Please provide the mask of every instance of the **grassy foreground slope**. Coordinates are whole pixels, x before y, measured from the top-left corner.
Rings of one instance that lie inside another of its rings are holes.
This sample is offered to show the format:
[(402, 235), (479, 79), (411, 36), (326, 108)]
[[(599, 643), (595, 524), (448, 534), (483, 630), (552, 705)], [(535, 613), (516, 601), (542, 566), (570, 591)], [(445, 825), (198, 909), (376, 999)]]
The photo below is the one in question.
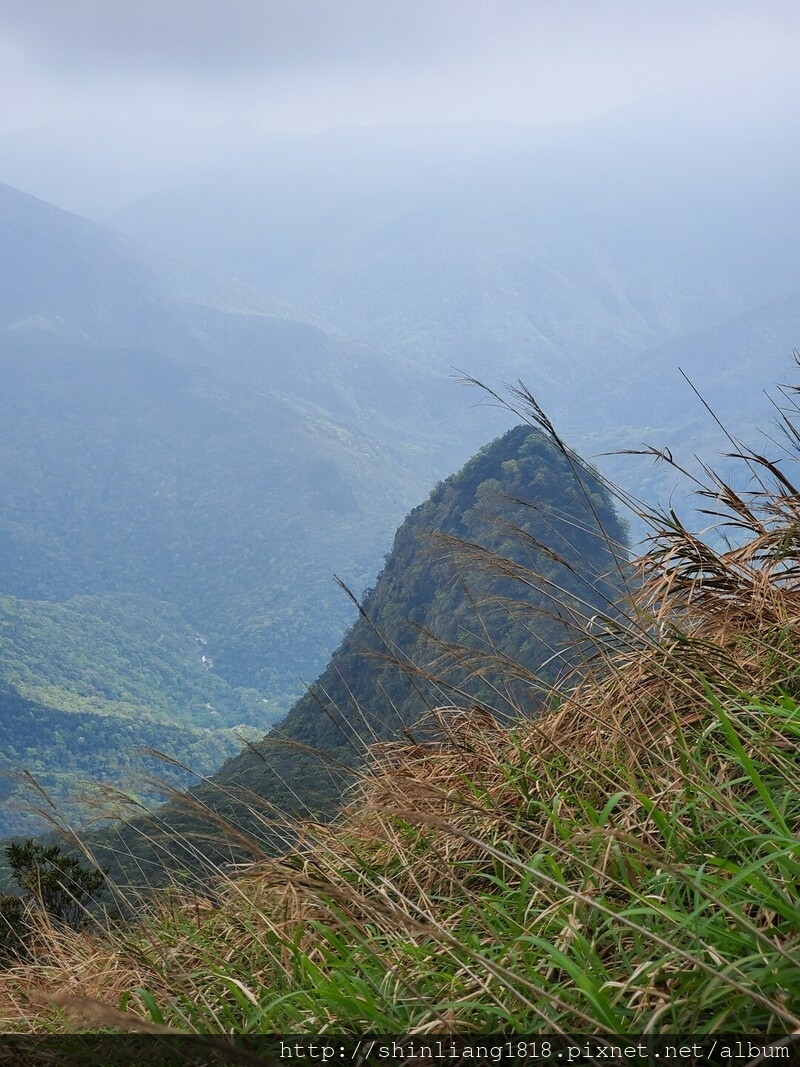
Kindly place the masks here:
[(6, 1026), (29, 1030), (69, 1025), (131, 1027), (147, 1023), (210, 1033), (441, 1032), (703, 1033), (717, 1031), (780, 1035), (800, 1031), (800, 798), (797, 755), (800, 736), (800, 560), (800, 493), (794, 479), (800, 441), (795, 411), (782, 460), (745, 454), (750, 491), (740, 493), (710, 477), (706, 501), (732, 538), (719, 550), (688, 531), (674, 514), (652, 515), (653, 537), (627, 621), (595, 634), (595, 652), (575, 690), (555, 698), (542, 716), (506, 725), (458, 702), (435, 713), (427, 738), (378, 744), (350, 806), (333, 825), (306, 824), (298, 845), (284, 857), (259, 861), (215, 886), (207, 898), (165, 895), (129, 930), (62, 935), (43, 926), (38, 957), (0, 975), (0, 1010)]

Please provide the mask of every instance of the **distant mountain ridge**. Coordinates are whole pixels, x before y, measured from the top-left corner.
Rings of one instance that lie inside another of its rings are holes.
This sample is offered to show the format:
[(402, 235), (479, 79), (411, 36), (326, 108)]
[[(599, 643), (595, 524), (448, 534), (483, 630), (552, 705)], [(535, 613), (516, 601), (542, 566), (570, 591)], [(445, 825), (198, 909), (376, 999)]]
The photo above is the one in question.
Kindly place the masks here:
[[(681, 425), (686, 409), (691, 420), (695, 401), (678, 372), (684, 343), (705, 336), (705, 347), (693, 349), (691, 372), (726, 384), (733, 432), (769, 422), (769, 408), (729, 366), (725, 330), (776, 301), (796, 301), (800, 275), (800, 236), (794, 194), (800, 182), (800, 124), (785, 85), (713, 85), (645, 100), (585, 123), (546, 128), (494, 125), (347, 129), (273, 142), (237, 161), (198, 171), (190, 183), (153, 193), (109, 216), (115, 225), (166, 250), (238, 277), (325, 323), (438, 370), (455, 366), (494, 385), (522, 378), (568, 437), (588, 455), (650, 441), (687, 455), (725, 445), (696, 421)], [(670, 496), (673, 480), (632, 463), (626, 467), (600, 459), (601, 467), (653, 500)], [(781, 377), (800, 338), (794, 328), (775, 363)], [(753, 334), (739, 366), (760, 365), (764, 355)], [(441, 412), (453, 404), (453, 394), (440, 389), (436, 399)], [(651, 389), (650, 355), (658, 357), (659, 387)]]
[(166, 302), (213, 306), (232, 311), (267, 313), (266, 303), (240, 285), (217, 281), (201, 270), (149, 251), (140, 243), (91, 220), (77, 216), (12, 187), (0, 184), (0, 272), (4, 280), (0, 303), (0, 320), (3, 330), (45, 329), (66, 340), (123, 345), (146, 344), (153, 335), (163, 344), (171, 335), (158, 332), (166, 325), (164, 320), (146, 318), (144, 308), (156, 312)]
[[(409, 376), (405, 360), (387, 359), (380, 351), (306, 323), (286, 318), (279, 304), (238, 283), (218, 279), (199, 269), (153, 252), (132, 239), (92, 221), (76, 216), (7, 186), (0, 186), (0, 276), (6, 280), (0, 298), (0, 331), (10, 343), (44, 345), (49, 339), (98, 347), (158, 352), (180, 362), (208, 368), (276, 392), (294, 394), (301, 403), (317, 403), (362, 419), (369, 411), (379, 384), (386, 384), (388, 401), (403, 392), (403, 380)], [(350, 392), (355, 384), (363, 388), (359, 411)]]

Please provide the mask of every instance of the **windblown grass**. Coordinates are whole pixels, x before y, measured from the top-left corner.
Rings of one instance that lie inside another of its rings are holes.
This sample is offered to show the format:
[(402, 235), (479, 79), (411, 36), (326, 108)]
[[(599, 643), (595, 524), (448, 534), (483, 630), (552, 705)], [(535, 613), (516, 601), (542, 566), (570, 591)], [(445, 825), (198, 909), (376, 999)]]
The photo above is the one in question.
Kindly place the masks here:
[[(737, 447), (753, 481), (745, 494), (709, 475), (704, 497), (732, 541), (700, 539), (672, 513), (649, 515), (654, 537), (639, 565), (627, 621), (593, 619), (591, 659), (573, 689), (554, 697), (546, 714), (506, 725), (477, 708), (440, 708), (419, 741), (377, 744), (345, 811), (333, 825), (305, 824), (292, 851), (220, 879), (212, 902), (177, 890), (157, 898), (134, 925), (70, 934), (42, 925), (35, 958), (0, 973), (0, 1016), (7, 1029), (62, 1029), (76, 1016), (87, 1027), (147, 1024), (195, 1032), (708, 1032), (783, 1033), (800, 1029), (800, 798), (798, 764), (800, 725), (800, 494), (778, 464)], [(796, 463), (797, 434), (788, 415), (786, 463)], [(541, 427), (542, 415), (522, 390), (516, 396)]]

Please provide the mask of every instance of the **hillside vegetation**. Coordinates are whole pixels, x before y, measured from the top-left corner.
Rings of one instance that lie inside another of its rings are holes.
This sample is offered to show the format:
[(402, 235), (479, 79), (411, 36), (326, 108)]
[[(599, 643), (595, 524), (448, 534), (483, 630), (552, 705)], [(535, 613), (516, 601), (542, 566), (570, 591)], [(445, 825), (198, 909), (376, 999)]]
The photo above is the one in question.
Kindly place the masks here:
[[(0, 596), (0, 714), (5, 734), (0, 760), (0, 794), (3, 800), (2, 832), (10, 836), (40, 831), (45, 823), (37, 812), (43, 804), (42, 789), (67, 821), (79, 823), (94, 811), (86, 787), (102, 783), (152, 802), (163, 797), (163, 789), (143, 786), (143, 775), (156, 776), (163, 765), (143, 750), (155, 749), (191, 765), (196, 773), (210, 774), (240, 749), (243, 737), (261, 736), (248, 722), (262, 722), (269, 717), (267, 704), (256, 690), (232, 687), (210, 669), (207, 643), (172, 606), (129, 595), (114, 597), (74, 597), (62, 603)], [(174, 780), (188, 786), (193, 776), (177, 771)]]
[(782, 1034), (800, 1030), (800, 877), (798, 763), (800, 728), (799, 548), (800, 496), (793, 474), (800, 448), (796, 409), (784, 422), (786, 451), (779, 460), (738, 449), (750, 488), (738, 491), (710, 475), (701, 504), (715, 515), (729, 543), (698, 538), (672, 512), (650, 513), (653, 539), (639, 566), (627, 617), (590, 620), (594, 645), (571, 689), (554, 692), (540, 716), (502, 723), (472, 702), (455, 699), (431, 712), (426, 735), (376, 744), (347, 810), (331, 825), (306, 822), (294, 847), (280, 858), (262, 858), (223, 879), (203, 898), (176, 892), (158, 897), (137, 924), (121, 930), (62, 933), (42, 922), (36, 958), (10, 967), (0, 976), (0, 1003), (6, 1026), (24, 1029), (142, 1025), (215, 1033), (359, 1032), (727, 1032)]

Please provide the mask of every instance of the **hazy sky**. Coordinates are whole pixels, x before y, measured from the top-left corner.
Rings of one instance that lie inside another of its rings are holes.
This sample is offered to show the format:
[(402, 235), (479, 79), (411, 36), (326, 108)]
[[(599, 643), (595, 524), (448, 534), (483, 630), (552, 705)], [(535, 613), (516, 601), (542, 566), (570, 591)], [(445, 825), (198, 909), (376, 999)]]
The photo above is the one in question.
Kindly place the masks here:
[(570, 120), (588, 117), (642, 95), (734, 75), (748, 81), (763, 72), (795, 68), (800, 42), (799, 0), (0, 0), (0, 132), (61, 119), (159, 117), (205, 122), (254, 121), (275, 131), (312, 131), (343, 123), (377, 124), (397, 121), (500, 119), (527, 122)]

